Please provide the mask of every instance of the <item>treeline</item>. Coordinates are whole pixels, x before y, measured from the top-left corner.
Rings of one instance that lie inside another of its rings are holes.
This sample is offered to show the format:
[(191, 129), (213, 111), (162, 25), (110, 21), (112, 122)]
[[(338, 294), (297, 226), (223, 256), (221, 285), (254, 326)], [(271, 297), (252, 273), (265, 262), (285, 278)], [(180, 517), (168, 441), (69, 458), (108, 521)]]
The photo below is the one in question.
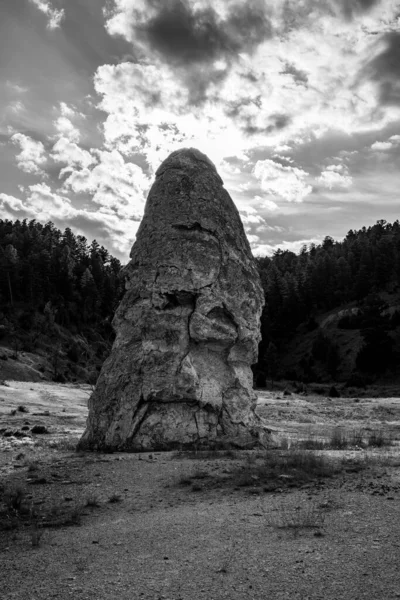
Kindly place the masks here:
[[(339, 329), (357, 331), (363, 342), (354, 363), (354, 376), (364, 373), (380, 374), (400, 364), (400, 313), (388, 310), (387, 299), (397, 297), (400, 305), (400, 222), (391, 224), (381, 220), (371, 227), (349, 232), (343, 241), (337, 243), (328, 235), (320, 245), (303, 246), (299, 254), (279, 250), (271, 257), (257, 259), (266, 300), (261, 323), (262, 340), (255, 372), (259, 385), (268, 377), (289, 377), (312, 381), (318, 381), (322, 366), (329, 377), (335, 379), (340, 372), (344, 358), (334, 328), (320, 327), (322, 314), (343, 307), (351, 310), (334, 326)], [(61, 372), (68, 378), (72, 363), (81, 367), (90, 360), (97, 371), (110, 349), (114, 334), (110, 323), (124, 290), (120, 262), (95, 241), (89, 244), (84, 236), (76, 235), (68, 227), (63, 233), (50, 222), (44, 225), (37, 222), (0, 220), (0, 340), (21, 349), (34, 352), (45, 347), (52, 355), (54, 378)], [(288, 374), (281, 366), (291, 341), (308, 335), (310, 339), (309, 349), (301, 358), (298, 369)]]
[[(111, 321), (122, 294), (123, 284), (119, 276), (121, 269), (121, 263), (94, 240), (90, 245), (84, 236), (74, 234), (68, 227), (63, 233), (50, 222), (44, 225), (33, 220), (14, 221), (0, 220), (0, 336), (6, 337), (11, 335), (14, 342), (20, 338), (22, 346), (27, 350), (35, 350), (33, 342), (38, 338), (33, 333), (40, 331), (42, 336), (62, 337), (60, 332), (68, 330), (73, 334), (81, 334), (90, 341), (99, 338), (107, 348), (113, 336)], [(77, 354), (78, 350), (71, 350), (71, 354)], [(23, 333), (29, 333), (30, 338)]]
[[(380, 219), (375, 225), (355, 231), (350, 230), (343, 241), (337, 243), (328, 235), (320, 245), (311, 244), (302, 248), (299, 254), (288, 251), (279, 250), (271, 257), (257, 259), (266, 299), (266, 303), (262, 317), (262, 338), (258, 368), (264, 371), (272, 369), (266, 364), (277, 364), (276, 354), (280, 354), (292, 338), (301, 331), (307, 332), (318, 328), (317, 315), (345, 305), (356, 305), (360, 308), (359, 317), (342, 321), (342, 328), (359, 328), (370, 347), (362, 352), (357, 366), (365, 370), (373, 367), (375, 353), (370, 351), (374, 342), (378, 347), (385, 350), (377, 362), (383, 369), (383, 362), (391, 353), (389, 347), (394, 348), (394, 340), (384, 333), (396, 326), (395, 322), (383, 316), (385, 309), (385, 294), (395, 294), (400, 288), (400, 224), (398, 219), (392, 224)], [(330, 372), (334, 376), (339, 365), (338, 350), (330, 341), (323, 342), (321, 333), (310, 356), (311, 362), (318, 356), (325, 356), (330, 366)]]
[(2, 308), (15, 306), (21, 303), (28, 304), (32, 310), (38, 309), (43, 311), (46, 305), (54, 312), (55, 321), (61, 325), (68, 327), (72, 324), (78, 326), (83, 323), (94, 323), (109, 317), (115, 308), (120, 296), (120, 284), (118, 278), (121, 267), (119, 260), (111, 256), (108, 251), (94, 240), (89, 246), (85, 237), (75, 234), (68, 227), (63, 233), (50, 222), (44, 225), (34, 221), (0, 221), (0, 304)]

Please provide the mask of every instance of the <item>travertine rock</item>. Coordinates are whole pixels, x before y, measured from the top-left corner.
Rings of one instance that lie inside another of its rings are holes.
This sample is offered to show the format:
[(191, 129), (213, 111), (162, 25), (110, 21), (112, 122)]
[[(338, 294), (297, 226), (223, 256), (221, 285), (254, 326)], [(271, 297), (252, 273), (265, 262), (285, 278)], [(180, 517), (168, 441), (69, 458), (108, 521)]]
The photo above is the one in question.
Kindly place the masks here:
[(87, 428), (80, 443), (80, 448), (134, 450), (212, 445), (225, 441), (241, 446), (253, 445), (260, 438), (261, 424), (254, 412), (256, 397), (252, 389), (252, 373), (250, 367), (257, 359), (261, 312), (264, 300), (260, 280), (238, 212), (214, 166), (206, 156), (194, 149), (184, 149), (171, 154), (158, 169), (126, 271), (126, 292), (113, 321), (116, 337), (111, 354), (102, 369), (95, 391), (90, 400)]

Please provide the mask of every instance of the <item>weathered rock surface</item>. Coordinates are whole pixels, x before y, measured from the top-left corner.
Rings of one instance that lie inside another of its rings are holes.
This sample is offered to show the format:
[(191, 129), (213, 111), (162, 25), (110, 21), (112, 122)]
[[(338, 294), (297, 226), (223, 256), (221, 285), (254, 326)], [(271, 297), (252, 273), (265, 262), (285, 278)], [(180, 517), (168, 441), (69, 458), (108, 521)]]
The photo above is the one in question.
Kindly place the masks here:
[(253, 391), (251, 366), (257, 359), (261, 312), (264, 300), (260, 280), (238, 212), (214, 166), (206, 156), (193, 148), (173, 152), (161, 165), (149, 194), (144, 214), (126, 271), (126, 292), (113, 320), (116, 336), (111, 354), (103, 366), (95, 391), (90, 398), (87, 428), (80, 443), (80, 448), (97, 449), (145, 450), (177, 447), (208, 446), (225, 441), (241, 446), (254, 445), (263, 433), (261, 422), (254, 412), (256, 397)]

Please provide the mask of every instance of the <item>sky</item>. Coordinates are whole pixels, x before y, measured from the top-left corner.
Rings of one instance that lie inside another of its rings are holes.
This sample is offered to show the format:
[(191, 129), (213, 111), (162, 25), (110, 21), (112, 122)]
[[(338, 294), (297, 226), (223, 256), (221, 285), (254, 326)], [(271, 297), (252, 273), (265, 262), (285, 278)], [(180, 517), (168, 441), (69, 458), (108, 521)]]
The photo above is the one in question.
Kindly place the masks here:
[(145, 202), (159, 164), (175, 149), (195, 146), (213, 161), (241, 215), (254, 255), (266, 256), (280, 248), (297, 252), (304, 244), (319, 243), (328, 235), (340, 241), (349, 230), (371, 225), (381, 218), (390, 222), (400, 217), (400, 0), (93, 0), (0, 0), (0, 219), (51, 221), (62, 230), (67, 227), (105, 246), (113, 255), (126, 262), (142, 216)]

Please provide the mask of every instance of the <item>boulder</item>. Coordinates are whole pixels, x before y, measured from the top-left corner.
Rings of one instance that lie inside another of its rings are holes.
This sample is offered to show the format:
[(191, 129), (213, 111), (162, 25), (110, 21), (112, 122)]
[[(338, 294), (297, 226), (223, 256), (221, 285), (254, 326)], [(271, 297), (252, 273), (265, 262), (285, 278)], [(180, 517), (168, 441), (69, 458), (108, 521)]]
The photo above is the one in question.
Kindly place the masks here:
[(172, 153), (160, 166), (148, 197), (143, 218), (125, 270), (126, 290), (113, 321), (116, 337), (110, 356), (103, 365), (95, 390), (90, 399), (87, 427), (79, 445), (80, 449), (130, 451), (198, 447), (213, 447), (227, 443), (239, 447), (253, 446), (268, 435), (255, 411), (256, 396), (253, 390), (251, 364), (256, 363), (260, 333), (260, 319), (264, 297), (257, 269), (237, 210), (212, 162), (197, 149), (184, 149)]

